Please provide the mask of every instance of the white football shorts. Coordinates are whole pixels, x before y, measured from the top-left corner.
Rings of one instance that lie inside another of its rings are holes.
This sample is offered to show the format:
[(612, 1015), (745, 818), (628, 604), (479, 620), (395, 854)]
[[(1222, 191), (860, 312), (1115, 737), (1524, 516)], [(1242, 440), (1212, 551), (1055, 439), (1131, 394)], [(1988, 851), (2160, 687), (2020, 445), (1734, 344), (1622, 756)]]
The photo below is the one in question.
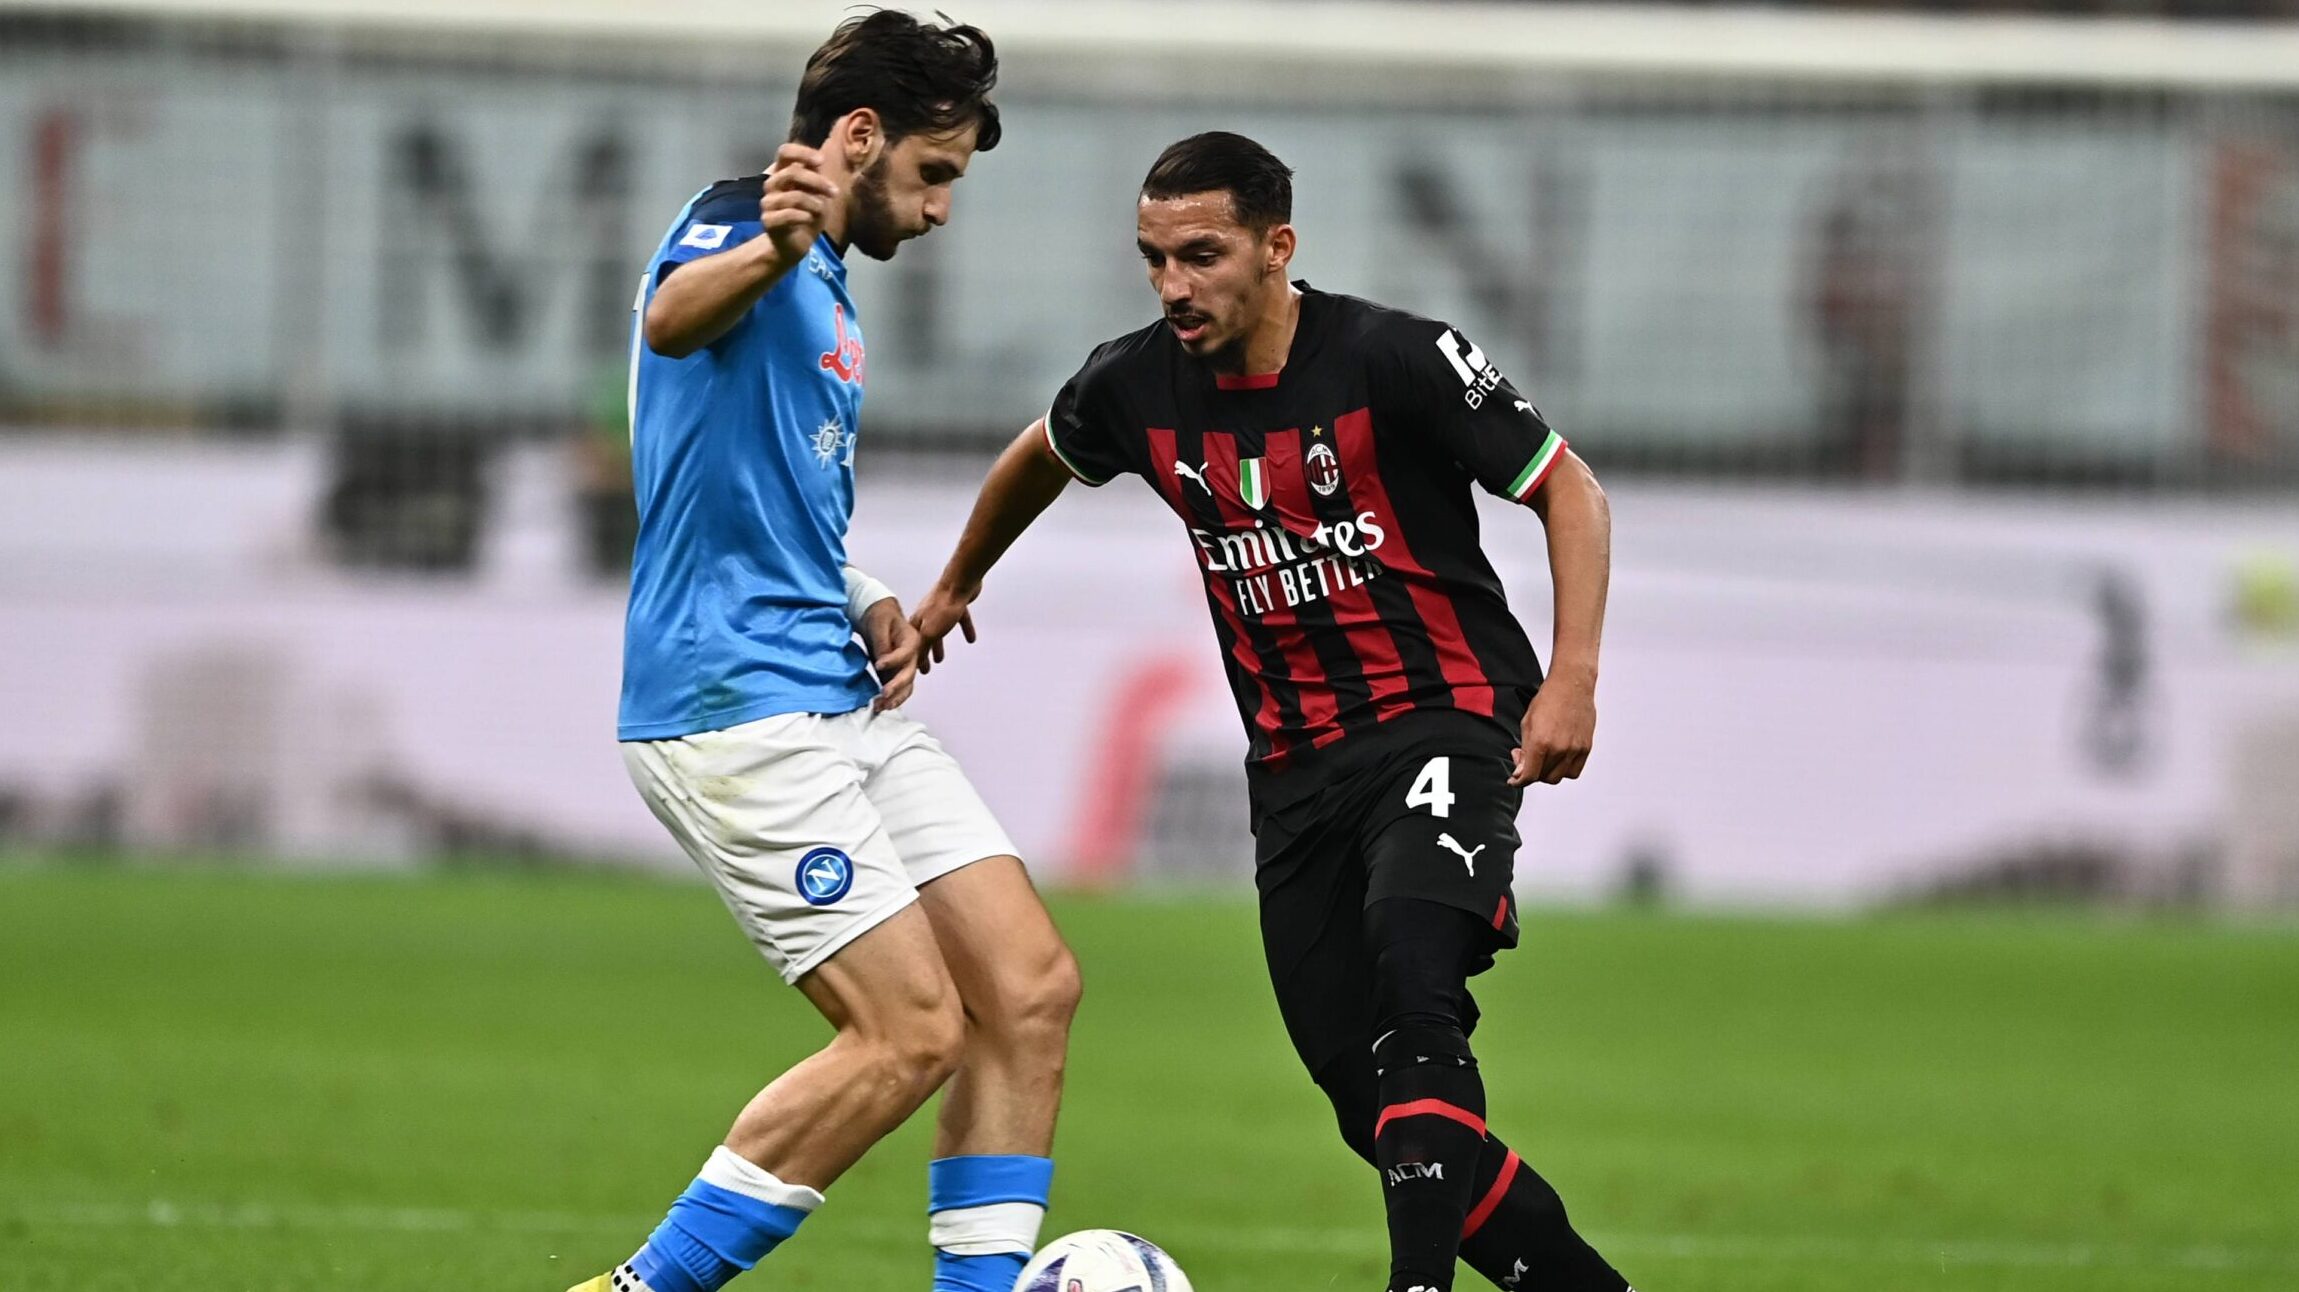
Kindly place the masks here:
[(721, 730), (662, 740), (621, 742), (625, 765), (648, 806), (713, 883), (740, 926), (787, 981), (794, 982), (844, 946), (916, 900), (919, 887), (978, 860), (1015, 853), (1014, 846), (955, 761), (921, 724), (896, 710), (877, 714), (866, 708), (839, 715), (781, 714)]

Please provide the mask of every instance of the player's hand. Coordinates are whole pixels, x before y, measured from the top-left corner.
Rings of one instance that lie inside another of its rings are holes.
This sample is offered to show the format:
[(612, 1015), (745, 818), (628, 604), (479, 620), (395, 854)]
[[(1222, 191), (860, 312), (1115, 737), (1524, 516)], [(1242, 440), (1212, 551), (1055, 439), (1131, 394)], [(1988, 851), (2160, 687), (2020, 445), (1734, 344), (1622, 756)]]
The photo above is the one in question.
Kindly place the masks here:
[(883, 712), (900, 707), (912, 695), (922, 656), (920, 635), (903, 613), (897, 598), (887, 597), (878, 601), (864, 613), (863, 635), (882, 688), (872, 705), (874, 711)]
[(953, 628), (960, 629), (968, 643), (978, 640), (969, 605), (979, 594), (979, 586), (960, 590), (944, 583), (937, 583), (910, 618), (922, 640), (922, 654), (918, 672), (930, 673), (932, 666), (944, 659), (944, 641)]
[(1521, 788), (1536, 781), (1554, 785), (1580, 776), (1591, 752), (1595, 722), (1594, 684), (1571, 678), (1552, 676), (1539, 688), (1521, 723), (1521, 746), (1512, 751), (1513, 769), (1508, 784)]
[(840, 196), (839, 187), (822, 171), (823, 159), (819, 150), (795, 143), (785, 143), (779, 148), (764, 183), (759, 213), (765, 235), (771, 242), (781, 265), (792, 266), (804, 260)]

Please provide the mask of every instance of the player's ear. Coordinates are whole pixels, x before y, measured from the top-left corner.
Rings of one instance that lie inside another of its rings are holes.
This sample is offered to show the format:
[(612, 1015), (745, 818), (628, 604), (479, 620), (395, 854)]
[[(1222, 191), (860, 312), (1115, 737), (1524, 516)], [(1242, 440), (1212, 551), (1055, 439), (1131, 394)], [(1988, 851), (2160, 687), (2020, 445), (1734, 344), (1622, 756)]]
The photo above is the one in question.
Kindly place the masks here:
[(831, 132), (831, 141), (842, 149), (844, 160), (849, 170), (859, 172), (871, 165), (885, 146), (885, 135), (882, 121), (874, 108), (862, 107), (849, 112), (835, 123)]
[(1269, 235), (1266, 269), (1268, 273), (1281, 274), (1287, 270), (1296, 248), (1296, 232), (1290, 224), (1280, 224), (1273, 229)]

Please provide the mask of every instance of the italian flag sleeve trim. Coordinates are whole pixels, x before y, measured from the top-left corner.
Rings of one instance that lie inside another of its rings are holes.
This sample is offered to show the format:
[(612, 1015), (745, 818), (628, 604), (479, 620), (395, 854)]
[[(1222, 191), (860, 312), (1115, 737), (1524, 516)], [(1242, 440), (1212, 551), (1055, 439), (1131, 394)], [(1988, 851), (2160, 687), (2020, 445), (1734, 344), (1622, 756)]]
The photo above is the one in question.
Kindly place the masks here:
[(1064, 454), (1051, 429), (1052, 413), (1050, 409), (1046, 416), (1040, 419), (1039, 424), (1047, 445), (1057, 460), (1076, 478), (1090, 487), (1099, 487), (1107, 481), (1096, 479), (1082, 470)]
[(1552, 429), (1532, 458), (1518, 475), (1508, 489), (1508, 496), (1515, 501), (1524, 502), (1537, 489), (1560, 457), (1568, 442)]

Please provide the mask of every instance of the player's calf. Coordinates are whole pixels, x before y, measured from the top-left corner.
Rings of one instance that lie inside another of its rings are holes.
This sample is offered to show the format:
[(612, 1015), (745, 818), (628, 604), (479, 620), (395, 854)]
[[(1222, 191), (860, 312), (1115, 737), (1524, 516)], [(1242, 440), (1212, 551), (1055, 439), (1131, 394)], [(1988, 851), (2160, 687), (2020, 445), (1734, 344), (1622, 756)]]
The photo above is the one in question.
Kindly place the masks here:
[(1488, 1138), (1475, 1180), (1474, 1203), (1463, 1228), (1459, 1257), (1506, 1292), (1632, 1292), (1627, 1282), (1571, 1225), (1561, 1196), (1539, 1173), (1496, 1138)]
[(1476, 1170), (1486, 1141), (1484, 1085), (1462, 1025), (1467, 968), (1490, 932), (1451, 907), (1412, 898), (1376, 901), (1366, 913), (1367, 942), (1374, 960), (1376, 1027), (1373, 1054), (1378, 1105), (1373, 1132), (1373, 1159), (1382, 1177), (1392, 1254), (1391, 1290), (1449, 1290)]
[(1450, 1288), (1463, 1222), (1470, 1206), (1473, 1178), (1485, 1140), (1485, 1101), (1483, 1085), (1466, 1040), (1457, 1027), (1421, 1025), (1397, 1029), (1385, 1034), (1374, 1047), (1380, 1102), (1373, 1135), (1374, 1161), (1382, 1177), (1392, 1256), (1391, 1292), (1420, 1288), (1441, 1292)]
[(964, 1059), (944, 1098), (929, 1179), (930, 1241), (935, 1250), (934, 1292), (1008, 1292), (1034, 1248), (1050, 1193), (1053, 1165), (1050, 1152), (1070, 1029), (1081, 992), (1077, 962), (1047, 916), (1018, 860), (1001, 855), (928, 883), (921, 896), (966, 1012), (968, 1025)]
[[(1462, 1224), (1458, 1257), (1506, 1292), (1627, 1292), (1628, 1282), (1572, 1228), (1562, 1197), (1541, 1175), (1488, 1129), (1470, 1180), (1472, 1202)], [(1376, 1161), (1372, 1132), (1381, 1106), (1373, 1064), (1362, 1052), (1347, 1054), (1317, 1071), (1314, 1079), (1332, 1103), (1345, 1143), (1368, 1163)]]
[[(929, 1164), (929, 1240), (935, 1251), (933, 1292), (1009, 1292), (1034, 1249), (1050, 1195), (1053, 1167), (1050, 1155), (1051, 1119), (1059, 1100), (1069, 1027), (1080, 996), (1075, 961), (1057, 941), (1058, 956), (1038, 972), (1013, 976), (991, 1005), (969, 1001), (970, 1023), (964, 1059), (946, 1095), (939, 1156)], [(982, 1147), (1021, 1151), (983, 1152)]]

